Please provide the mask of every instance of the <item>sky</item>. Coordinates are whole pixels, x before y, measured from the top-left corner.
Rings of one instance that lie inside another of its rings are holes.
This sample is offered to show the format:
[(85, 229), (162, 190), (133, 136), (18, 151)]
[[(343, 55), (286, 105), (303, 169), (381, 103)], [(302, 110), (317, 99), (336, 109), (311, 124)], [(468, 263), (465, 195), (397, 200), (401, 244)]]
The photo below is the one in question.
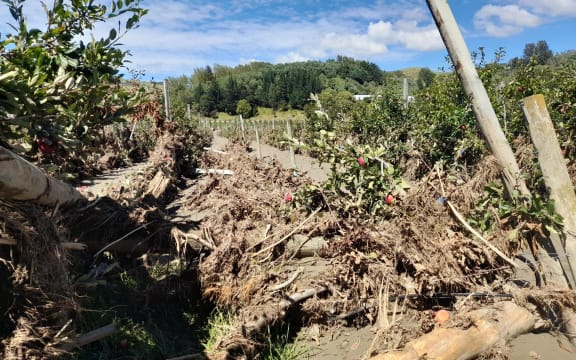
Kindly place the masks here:
[[(409, 67), (427, 67), (435, 71), (447, 66), (446, 51), (425, 0), (216, 0), (143, 0), (141, 5), (149, 10), (138, 28), (128, 33), (122, 40), (124, 48), (131, 52), (129, 68), (145, 72), (147, 79), (161, 80), (167, 77), (191, 76), (196, 68), (218, 65), (234, 66), (255, 61), (282, 63), (298, 61), (334, 59), (338, 54), (376, 63), (382, 70), (393, 71)], [(505, 61), (517, 56), (521, 58), (525, 44), (545, 40), (555, 54), (576, 48), (573, 35), (576, 30), (576, 0), (450, 0), (449, 4), (471, 52), (483, 46), (489, 58), (501, 47), (506, 51)], [(42, 29), (45, 24), (39, 0), (27, 0), (24, 7), (30, 25)], [(0, 2), (0, 32), (3, 36), (11, 31), (7, 24), (12, 20), (5, 5)], [(108, 30), (112, 24), (103, 24), (96, 29), (95, 37), (101, 31)]]

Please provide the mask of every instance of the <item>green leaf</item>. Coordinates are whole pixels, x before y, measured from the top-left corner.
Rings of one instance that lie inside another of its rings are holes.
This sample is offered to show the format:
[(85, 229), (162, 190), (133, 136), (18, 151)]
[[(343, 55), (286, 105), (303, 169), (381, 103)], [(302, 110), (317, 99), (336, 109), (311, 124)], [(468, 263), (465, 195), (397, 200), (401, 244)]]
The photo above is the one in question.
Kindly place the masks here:
[(12, 70), (12, 71), (2, 74), (0, 74), (0, 81), (9, 80), (13, 79), (14, 78), (18, 75), (18, 71), (16, 70)]

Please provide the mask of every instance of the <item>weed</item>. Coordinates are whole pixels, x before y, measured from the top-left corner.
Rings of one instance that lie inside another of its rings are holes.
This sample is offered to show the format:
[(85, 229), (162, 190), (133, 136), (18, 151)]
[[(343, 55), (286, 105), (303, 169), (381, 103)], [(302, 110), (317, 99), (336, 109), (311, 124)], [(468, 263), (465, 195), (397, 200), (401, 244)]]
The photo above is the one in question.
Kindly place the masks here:
[(207, 353), (215, 350), (218, 346), (223, 337), (231, 331), (234, 321), (233, 316), (228, 312), (224, 310), (219, 309), (215, 309), (208, 320), (207, 329), (207, 337), (201, 343)]
[(267, 360), (293, 360), (306, 358), (309, 350), (306, 346), (300, 343), (290, 342), (290, 329), (288, 328), (285, 333), (275, 334), (268, 329), (268, 345), (266, 353), (262, 354), (262, 359)]

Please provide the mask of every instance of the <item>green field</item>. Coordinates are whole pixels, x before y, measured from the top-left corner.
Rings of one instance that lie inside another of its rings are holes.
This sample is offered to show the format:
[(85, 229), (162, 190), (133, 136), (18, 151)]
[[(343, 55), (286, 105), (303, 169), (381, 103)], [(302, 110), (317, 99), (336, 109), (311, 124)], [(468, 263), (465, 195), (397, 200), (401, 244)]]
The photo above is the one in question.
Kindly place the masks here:
[[(254, 117), (250, 118), (250, 120), (260, 121), (261, 120), (270, 120), (274, 119), (279, 120), (286, 120), (290, 119), (297, 120), (305, 120), (305, 115), (302, 110), (298, 110), (292, 109), (285, 111), (274, 111), (272, 108), (258, 107), (258, 115)], [(225, 120), (238, 119), (238, 115), (230, 115), (221, 111), (218, 115), (218, 120)]]

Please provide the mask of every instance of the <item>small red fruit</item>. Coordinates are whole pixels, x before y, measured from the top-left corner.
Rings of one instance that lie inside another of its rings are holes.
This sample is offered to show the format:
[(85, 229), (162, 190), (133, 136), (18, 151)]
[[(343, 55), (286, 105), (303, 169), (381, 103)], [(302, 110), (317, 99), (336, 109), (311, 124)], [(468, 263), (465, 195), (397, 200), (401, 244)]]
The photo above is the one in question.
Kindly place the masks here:
[(47, 154), (51, 154), (55, 152), (56, 150), (56, 144), (52, 141), (48, 139), (42, 137), (38, 139), (38, 147), (41, 152), (46, 155)]
[(293, 200), (293, 198), (291, 194), (287, 193), (288, 194), (285, 194), (284, 198), (285, 202), (292, 202)]
[(388, 194), (385, 199), (386, 203), (389, 205), (390, 205), (394, 202), (394, 198), (392, 194)]
[(357, 162), (358, 160), (358, 164), (362, 167), (366, 166), (366, 163), (363, 157), (361, 156), (359, 156)]

